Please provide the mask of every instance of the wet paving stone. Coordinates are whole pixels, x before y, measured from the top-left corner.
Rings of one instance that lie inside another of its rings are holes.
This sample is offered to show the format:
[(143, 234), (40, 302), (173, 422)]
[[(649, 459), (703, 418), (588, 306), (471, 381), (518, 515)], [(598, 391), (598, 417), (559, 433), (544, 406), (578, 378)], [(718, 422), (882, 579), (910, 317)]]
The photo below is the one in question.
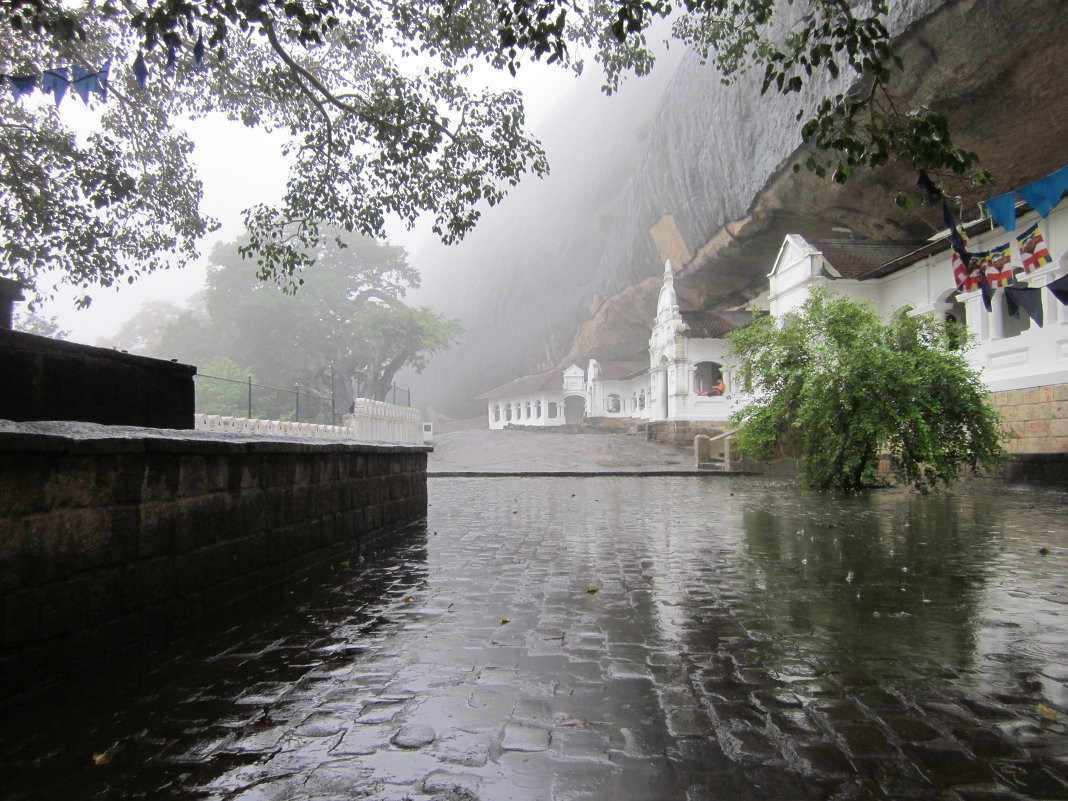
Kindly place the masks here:
[[(254, 801), (361, 799), (373, 801), (900, 801), (1029, 801), (1068, 798), (1068, 529), (1066, 492), (1006, 487), (992, 506), (983, 485), (928, 499), (897, 491), (841, 499), (750, 478), (431, 479), (431, 515), (395, 541), (293, 589), (292, 602), (221, 630), (185, 637), (165, 653), (141, 654), (0, 711), (0, 801), (172, 798)], [(1038, 530), (1051, 553), (1039, 556), (1030, 538)]]

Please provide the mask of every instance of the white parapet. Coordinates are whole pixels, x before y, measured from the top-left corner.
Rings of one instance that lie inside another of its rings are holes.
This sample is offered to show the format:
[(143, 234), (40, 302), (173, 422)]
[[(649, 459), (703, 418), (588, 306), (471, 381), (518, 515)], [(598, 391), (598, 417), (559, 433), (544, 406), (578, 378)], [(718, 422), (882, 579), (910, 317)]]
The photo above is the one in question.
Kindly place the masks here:
[(352, 413), (343, 416), (343, 425), (339, 426), (315, 423), (299, 423), (288, 421), (273, 421), (204, 414), (198, 414), (195, 418), (195, 430), (252, 435), (310, 437), (333, 439), (355, 439), (366, 441), (405, 444), (421, 444), (423, 439), (423, 431), (419, 411), (411, 408), (368, 399), (356, 399)]
[(354, 403), (353, 413), (343, 416), (345, 426), (356, 431), (356, 439), (375, 441), (419, 444), (422, 440), (422, 428), (420, 415), (417, 409), (369, 399), (357, 398)]

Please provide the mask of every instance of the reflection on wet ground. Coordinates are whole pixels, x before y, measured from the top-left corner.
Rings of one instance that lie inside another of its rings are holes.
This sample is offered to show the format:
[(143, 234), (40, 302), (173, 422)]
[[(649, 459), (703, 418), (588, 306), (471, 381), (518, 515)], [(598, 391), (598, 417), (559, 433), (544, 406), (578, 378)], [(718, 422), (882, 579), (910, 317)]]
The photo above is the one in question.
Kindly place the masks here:
[(949, 801), (1068, 799), (1068, 581), (1068, 493), (984, 483), (946, 496), (922, 497), (895, 491), (841, 499), (751, 478), (433, 478), (428, 521), (409, 530), (405, 541), (361, 563), (341, 564), (318, 586), (296, 590), (294, 604), (165, 654), (144, 655), (101, 676), (75, 678), (45, 698), (1, 711), (0, 798), (412, 799), (505, 801), (509, 799), (724, 799), (945, 799)]

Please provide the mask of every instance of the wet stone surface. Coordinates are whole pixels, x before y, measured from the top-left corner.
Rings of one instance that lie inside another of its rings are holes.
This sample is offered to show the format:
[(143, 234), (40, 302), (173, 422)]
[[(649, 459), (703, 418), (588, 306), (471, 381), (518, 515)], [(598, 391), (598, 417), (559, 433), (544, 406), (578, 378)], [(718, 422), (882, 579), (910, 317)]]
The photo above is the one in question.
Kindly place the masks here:
[(402, 540), (361, 563), (341, 564), (318, 584), (293, 587), (293, 605), (177, 644), (169, 654), (139, 654), (0, 712), (0, 799), (206, 798), (233, 801), (332, 799), (487, 801), (829, 800), (842, 801), (1068, 799), (1068, 523), (1065, 492), (981, 484), (941, 498), (886, 492), (841, 499), (747, 478), (598, 478), (431, 479), (431, 513)]

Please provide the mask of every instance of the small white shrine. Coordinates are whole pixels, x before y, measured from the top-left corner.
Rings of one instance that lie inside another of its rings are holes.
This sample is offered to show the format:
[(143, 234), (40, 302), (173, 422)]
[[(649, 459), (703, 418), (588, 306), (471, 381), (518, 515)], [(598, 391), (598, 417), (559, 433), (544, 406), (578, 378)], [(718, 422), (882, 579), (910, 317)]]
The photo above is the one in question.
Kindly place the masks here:
[(752, 322), (753, 311), (680, 312), (674, 287), (674, 270), (671, 261), (667, 261), (649, 343), (647, 359), (618, 363), (589, 358), (585, 370), (574, 364), (564, 370), (554, 370), (514, 380), (478, 397), (488, 402), (488, 421), (490, 428), (500, 429), (510, 425), (557, 426), (595, 420), (688, 421), (726, 423), (733, 409), (732, 370), (726, 333)]

